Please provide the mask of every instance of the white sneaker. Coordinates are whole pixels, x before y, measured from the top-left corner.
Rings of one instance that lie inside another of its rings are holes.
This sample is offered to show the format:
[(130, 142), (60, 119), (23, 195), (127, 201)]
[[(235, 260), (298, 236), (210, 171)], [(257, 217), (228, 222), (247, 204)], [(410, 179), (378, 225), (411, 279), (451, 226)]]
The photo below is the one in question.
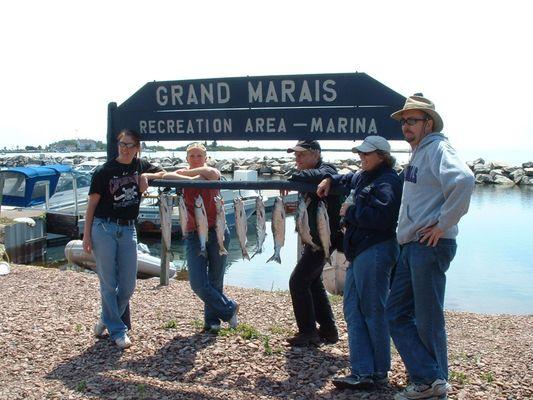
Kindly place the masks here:
[(121, 337), (115, 340), (115, 343), (119, 348), (124, 349), (131, 347), (132, 344), (131, 341), (127, 335), (123, 336), (125, 337)]
[(431, 399), (435, 399), (442, 400), (447, 399), (447, 394), (451, 387), (446, 380), (442, 379), (436, 379), (431, 385), (421, 384), (411, 384), (405, 388), (402, 392), (395, 394), (395, 400), (412, 400)]
[(238, 323), (238, 316), (239, 306), (240, 305), (236, 304), (235, 312), (229, 321), (229, 327), (233, 329), (234, 329), (237, 327)]
[(101, 318), (99, 318), (93, 329), (94, 335), (96, 337), (101, 338), (105, 335), (106, 329), (106, 327), (103, 322)]

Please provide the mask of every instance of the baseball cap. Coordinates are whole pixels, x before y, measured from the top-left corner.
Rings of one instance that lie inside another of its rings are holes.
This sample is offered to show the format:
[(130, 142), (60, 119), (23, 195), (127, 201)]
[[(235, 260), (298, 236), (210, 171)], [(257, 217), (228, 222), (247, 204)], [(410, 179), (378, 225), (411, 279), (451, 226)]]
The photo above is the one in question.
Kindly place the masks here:
[(367, 153), (379, 150), (390, 153), (391, 147), (388, 141), (384, 137), (375, 135), (371, 135), (366, 137), (362, 143), (358, 146), (352, 148), (352, 152), (358, 152)]
[(321, 151), (320, 143), (316, 140), (302, 140), (297, 142), (295, 146), (288, 149), (287, 150), (288, 153), (291, 153), (297, 151), (316, 150)]

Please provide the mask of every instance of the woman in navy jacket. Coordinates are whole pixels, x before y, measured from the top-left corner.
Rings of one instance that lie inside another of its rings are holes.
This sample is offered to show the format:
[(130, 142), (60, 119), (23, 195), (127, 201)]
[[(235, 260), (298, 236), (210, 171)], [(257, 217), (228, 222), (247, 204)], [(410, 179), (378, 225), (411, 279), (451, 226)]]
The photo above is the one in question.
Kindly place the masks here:
[(396, 230), (402, 191), (402, 181), (393, 168), (394, 159), (390, 154), (390, 144), (381, 136), (368, 136), (361, 145), (351, 150), (358, 153), (361, 159), (362, 171), (345, 175), (334, 175), (323, 180), (318, 186), (317, 195), (324, 196), (328, 194), (331, 186), (342, 186), (351, 192), (354, 202), (345, 202), (340, 211), (346, 228), (343, 245), (344, 252), (350, 264), (347, 270), (344, 291), (344, 313), (348, 329), (351, 371), (351, 375), (333, 378), (332, 384), (340, 388), (353, 388), (362, 389), (387, 382), (387, 377), (391, 362), (389, 329), (385, 316), (385, 307), (389, 291), (391, 273), (399, 255), (399, 247), (396, 238)]

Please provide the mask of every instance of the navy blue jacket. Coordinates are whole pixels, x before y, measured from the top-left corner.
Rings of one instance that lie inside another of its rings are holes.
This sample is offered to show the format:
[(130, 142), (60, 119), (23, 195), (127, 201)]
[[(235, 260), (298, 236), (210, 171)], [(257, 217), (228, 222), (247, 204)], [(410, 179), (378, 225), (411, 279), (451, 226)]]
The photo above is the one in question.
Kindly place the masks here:
[[(292, 181), (312, 183), (317, 184), (327, 177), (337, 174), (337, 170), (335, 166), (331, 164), (319, 161), (314, 168), (299, 171), (295, 171), (289, 179)], [(331, 243), (333, 248), (337, 247), (337, 241), (340, 219), (339, 213), (342, 202), (339, 195), (335, 194), (326, 197), (326, 201), (330, 225), (331, 235)], [(309, 219), (310, 232), (314, 243), (321, 246), (321, 244), (318, 233), (316, 218), (319, 199), (315, 192), (306, 194), (312, 199), (307, 208)]]
[(375, 170), (369, 172), (365, 171), (343, 175), (335, 175), (331, 177), (333, 185), (342, 185), (347, 190), (355, 189), (354, 204), (347, 209), (344, 219), (346, 226), (346, 230), (343, 243), (344, 252), (347, 260), (352, 261), (363, 251), (376, 244), (396, 237), (396, 230), (401, 200), (403, 183), (394, 169), (382, 165)]

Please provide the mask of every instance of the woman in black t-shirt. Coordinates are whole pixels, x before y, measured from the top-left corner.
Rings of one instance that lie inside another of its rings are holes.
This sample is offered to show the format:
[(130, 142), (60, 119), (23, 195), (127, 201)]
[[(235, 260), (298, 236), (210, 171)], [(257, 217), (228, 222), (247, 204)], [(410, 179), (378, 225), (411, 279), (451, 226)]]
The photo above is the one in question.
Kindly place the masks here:
[(85, 220), (83, 247), (86, 252), (93, 252), (96, 262), (100, 286), (102, 308), (100, 317), (94, 328), (95, 335), (100, 338), (107, 330), (111, 339), (122, 349), (132, 346), (127, 334), (127, 327), (121, 317), (126, 310), (135, 288), (137, 269), (137, 243), (135, 223), (139, 210), (141, 195), (148, 187), (148, 179), (160, 178), (165, 173), (161, 168), (139, 158), (140, 150), (140, 138), (138, 133), (130, 130), (122, 130), (118, 136), (118, 156), (97, 168), (92, 178)]

